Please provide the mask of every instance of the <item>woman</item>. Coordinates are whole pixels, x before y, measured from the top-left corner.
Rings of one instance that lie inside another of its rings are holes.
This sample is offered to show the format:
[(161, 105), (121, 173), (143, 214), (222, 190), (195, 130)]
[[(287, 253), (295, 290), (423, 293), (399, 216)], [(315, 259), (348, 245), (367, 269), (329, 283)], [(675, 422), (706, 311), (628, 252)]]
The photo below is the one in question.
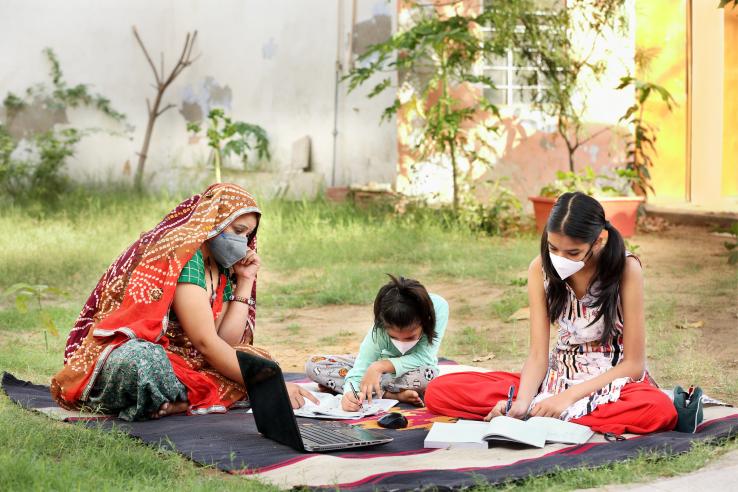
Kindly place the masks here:
[[(528, 274), (528, 291), (530, 310), (530, 351), (520, 374), (501, 372), (451, 374), (432, 381), (426, 393), (427, 407), (435, 413), (467, 418), (488, 420), (501, 414), (521, 419), (528, 416), (554, 417), (588, 426), (598, 432), (647, 433), (673, 429), (678, 418), (671, 400), (655, 385), (647, 370), (642, 268), (639, 259), (626, 251), (621, 234), (605, 219), (604, 210), (598, 201), (582, 193), (566, 193), (556, 201), (541, 239), (540, 255), (531, 262)], [(558, 335), (555, 348), (548, 354), (550, 323), (558, 324)], [(508, 409), (508, 396), (511, 392), (515, 399)]]
[[(87, 301), (67, 341), (64, 368), (51, 379), (51, 394), (65, 408), (93, 407), (116, 413), (125, 421), (152, 418), (185, 411), (192, 415), (223, 411), (247, 395), (236, 356), (237, 349), (269, 357), (265, 351), (252, 346), (255, 318), (256, 277), (261, 261), (256, 251), (256, 236), (261, 212), (251, 195), (234, 184), (217, 184), (181, 203), (153, 229), (141, 235), (107, 270)], [(287, 384), (293, 407), (302, 407), (305, 398), (315, 398), (295, 384)]]

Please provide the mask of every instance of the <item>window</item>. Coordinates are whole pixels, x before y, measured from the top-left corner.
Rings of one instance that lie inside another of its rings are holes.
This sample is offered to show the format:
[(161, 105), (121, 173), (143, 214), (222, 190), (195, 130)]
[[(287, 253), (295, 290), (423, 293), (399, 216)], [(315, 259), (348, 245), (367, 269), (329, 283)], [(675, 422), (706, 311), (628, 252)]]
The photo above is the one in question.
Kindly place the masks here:
[[(529, 104), (536, 99), (547, 86), (543, 77), (539, 76), (539, 72), (536, 68), (525, 63), (519, 50), (510, 49), (504, 56), (497, 57), (490, 63), (482, 66), (482, 73), (491, 79), (495, 85), (496, 89), (484, 88), (484, 95), (493, 105), (521, 105)], [(565, 3), (563, 0), (537, 0), (536, 4), (541, 7), (541, 21), (545, 22), (545, 11), (563, 8)], [(493, 8), (500, 4), (504, 9), (504, 0), (485, 0), (483, 5), (485, 10)], [(494, 36), (494, 29), (490, 27), (482, 27), (485, 36)]]

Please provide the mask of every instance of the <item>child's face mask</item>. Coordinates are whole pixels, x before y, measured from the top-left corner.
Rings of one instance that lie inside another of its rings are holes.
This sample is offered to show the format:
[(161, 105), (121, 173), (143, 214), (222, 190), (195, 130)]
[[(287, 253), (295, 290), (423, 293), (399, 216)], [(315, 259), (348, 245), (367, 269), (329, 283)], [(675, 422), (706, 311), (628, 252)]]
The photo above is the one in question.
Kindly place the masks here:
[(229, 268), (245, 257), (248, 251), (248, 238), (227, 232), (223, 232), (208, 241), (208, 248), (217, 263), (224, 268)]
[(419, 341), (419, 339), (414, 340), (410, 341), (400, 341), (390, 338), (390, 340), (395, 347), (400, 351), (400, 353), (404, 355), (406, 353), (416, 345)]

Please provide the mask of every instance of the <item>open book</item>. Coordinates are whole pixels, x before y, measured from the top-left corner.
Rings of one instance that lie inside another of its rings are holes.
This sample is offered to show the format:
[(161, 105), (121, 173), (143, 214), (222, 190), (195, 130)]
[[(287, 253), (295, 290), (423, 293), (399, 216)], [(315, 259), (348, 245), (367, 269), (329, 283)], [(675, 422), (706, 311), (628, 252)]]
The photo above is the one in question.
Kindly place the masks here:
[(494, 441), (516, 442), (540, 448), (544, 447), (547, 442), (552, 443), (579, 444), (587, 442), (594, 432), (588, 427), (548, 417), (532, 417), (527, 420), (522, 420), (504, 416), (494, 418), (489, 422), (461, 420), (455, 423), (434, 423), (424, 442), (424, 448), (453, 448), (457, 447), (486, 448)]
[(320, 402), (319, 406), (309, 400), (305, 399), (305, 404), (302, 408), (294, 410), (295, 415), (301, 417), (328, 419), (355, 419), (373, 415), (386, 411), (395, 406), (399, 400), (389, 399), (373, 399), (371, 403), (365, 402), (363, 410), (356, 412), (346, 412), (341, 407), (341, 400), (343, 395), (333, 395), (326, 393), (311, 392)]

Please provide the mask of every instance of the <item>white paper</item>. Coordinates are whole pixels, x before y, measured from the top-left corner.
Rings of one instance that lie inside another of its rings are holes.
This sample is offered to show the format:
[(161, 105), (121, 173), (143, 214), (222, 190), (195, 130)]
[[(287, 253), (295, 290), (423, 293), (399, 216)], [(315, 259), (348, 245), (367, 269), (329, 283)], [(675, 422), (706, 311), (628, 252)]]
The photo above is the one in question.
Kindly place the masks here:
[(327, 393), (311, 392), (320, 402), (319, 406), (306, 398), (305, 404), (302, 408), (294, 410), (295, 415), (301, 417), (324, 419), (356, 419), (378, 414), (384, 412), (397, 405), (398, 400), (390, 399), (373, 399), (371, 404), (365, 401), (364, 408), (358, 412), (350, 412), (344, 411), (341, 407), (341, 400), (344, 395), (332, 395)]

